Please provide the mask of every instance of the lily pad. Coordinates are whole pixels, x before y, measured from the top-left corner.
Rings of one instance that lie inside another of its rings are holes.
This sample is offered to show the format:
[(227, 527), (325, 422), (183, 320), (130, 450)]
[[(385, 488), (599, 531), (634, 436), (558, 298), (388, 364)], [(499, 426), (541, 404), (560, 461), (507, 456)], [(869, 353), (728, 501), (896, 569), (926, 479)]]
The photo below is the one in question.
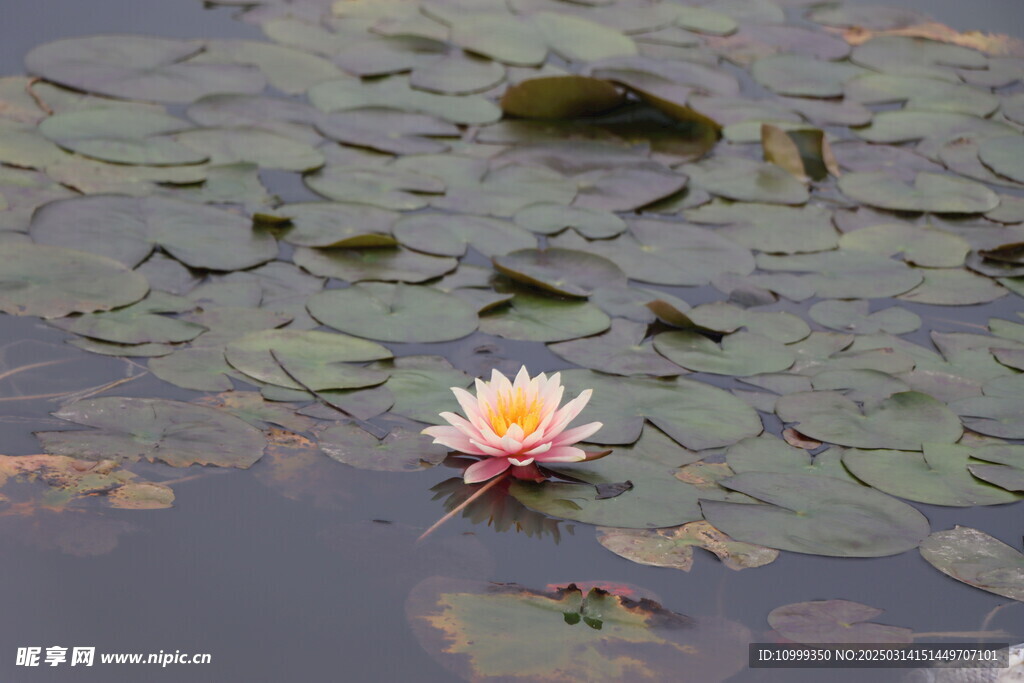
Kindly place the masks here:
[(771, 271), (792, 271), (808, 273), (803, 277), (821, 298), (879, 298), (897, 295), (910, 290), (922, 282), (923, 276), (918, 270), (908, 267), (903, 263), (881, 255), (849, 250), (837, 250), (808, 254), (798, 254), (789, 256), (759, 255), (756, 260), (759, 268)]
[(131, 463), (143, 458), (152, 461), (159, 460), (175, 467), (187, 467), (193, 464), (248, 468), (262, 457), (265, 441), (262, 432), (239, 418), (217, 409), (175, 401), (159, 399), (104, 397), (77, 401), (54, 413), (58, 418), (95, 429), (35, 433), (48, 453), (92, 460), (114, 459)]
[(447, 54), (444, 58), (416, 66), (410, 76), (410, 85), (415, 88), (434, 93), (450, 95), (465, 95), (490, 90), (505, 81), (506, 70), (502, 65), (489, 59), (469, 54), (456, 54)]
[(85, 250), (111, 257), (131, 267), (140, 264), (157, 245), (189, 267), (217, 270), (234, 270), (258, 265), (277, 257), (277, 242), (271, 235), (253, 230), (249, 220), (228, 211), (178, 200), (159, 197), (131, 197), (111, 195), (94, 195), (50, 202), (35, 213), (30, 230), (33, 239), (39, 243)]
[(937, 505), (964, 507), (1005, 504), (1018, 500), (1020, 496), (976, 480), (968, 470), (968, 461), (972, 448), (950, 444), (926, 444), (923, 448), (923, 454), (883, 450), (847, 450), (843, 456), (844, 465), (859, 479), (877, 489), (905, 499)]
[(440, 276), (454, 269), (458, 263), (455, 259), (422, 254), (403, 248), (389, 248), (385, 247), (356, 249), (318, 249), (302, 247), (295, 250), (293, 258), (295, 264), (316, 275), (335, 278), (350, 282), (369, 280), (380, 280), (397, 282), (418, 283)]
[(745, 247), (768, 253), (799, 253), (829, 250), (837, 246), (839, 236), (832, 223), (832, 212), (821, 206), (792, 207), (752, 202), (739, 202), (731, 203), (716, 201), (683, 213), (688, 221), (718, 225), (716, 232)]
[(902, 253), (905, 260), (915, 265), (936, 268), (947, 268), (961, 266), (970, 248), (970, 243), (956, 235), (936, 228), (912, 225), (907, 223), (883, 223), (858, 229), (843, 235), (839, 242), (840, 248), (889, 255)]
[(899, 211), (921, 211), (939, 213), (983, 213), (995, 208), (999, 203), (998, 196), (983, 185), (966, 179), (924, 172), (917, 175), (912, 186), (905, 184), (884, 171), (845, 174), (839, 181), (839, 188), (847, 196), (870, 206)]
[(392, 76), (380, 80), (366, 81), (347, 79), (318, 84), (308, 91), (309, 100), (318, 108), (326, 112), (332, 112), (370, 107), (384, 107), (431, 115), (452, 123), (470, 125), (491, 123), (500, 119), (502, 111), (494, 103), (479, 95), (454, 96), (430, 93), (410, 87), (407, 79)]
[(601, 310), (592, 304), (583, 301), (559, 299), (526, 291), (518, 291), (508, 304), (480, 318), (480, 330), (485, 333), (516, 340), (548, 342), (562, 341), (592, 335), (608, 329), (611, 320)]
[(56, 40), (36, 47), (25, 56), (27, 70), (50, 81), (82, 91), (122, 98), (174, 103), (188, 103), (212, 93), (255, 93), (264, 89), (266, 80), (257, 68), (249, 65), (207, 64), (188, 61), (203, 49), (203, 42), (133, 35), (97, 35)]
[(335, 202), (304, 202), (284, 205), (276, 209), (276, 214), (288, 218), (292, 227), (282, 236), (283, 240), (298, 246), (317, 247), (377, 247), (394, 246), (396, 242), (391, 233), (392, 227), (401, 215), (395, 212), (364, 205)]
[(119, 262), (109, 258), (69, 248), (28, 243), (4, 242), (0, 244), (0, 310), (13, 315), (30, 315), (48, 318), (58, 318), (77, 312), (88, 313), (107, 310), (133, 303), (146, 295), (149, 286), (145, 278)]
[(718, 556), (724, 565), (734, 570), (763, 566), (778, 558), (777, 550), (733, 540), (704, 521), (695, 521), (678, 527), (654, 530), (640, 530), (598, 527), (598, 541), (605, 547), (618, 555), (640, 564), (679, 569), (688, 573), (693, 566), (693, 547), (701, 547)]
[(584, 18), (556, 12), (542, 11), (531, 16), (534, 28), (547, 43), (552, 51), (567, 61), (590, 62), (623, 55), (633, 55), (637, 53), (637, 48), (632, 38), (620, 32)]
[(644, 341), (647, 328), (645, 324), (622, 319), (613, 319), (611, 327), (607, 332), (591, 337), (552, 344), (547, 347), (557, 355), (573, 364), (611, 374), (622, 375), (676, 376), (685, 373), (684, 369), (660, 356), (654, 349), (650, 341)]
[(736, 376), (743, 376), (787, 370), (793, 363), (796, 356), (782, 344), (762, 335), (746, 332), (737, 332), (724, 336), (720, 345), (698, 332), (681, 330), (659, 333), (654, 339), (654, 348), (671, 361), (693, 371)]
[(1024, 556), (1020, 552), (983, 532), (969, 527), (957, 526), (953, 529), (935, 532), (921, 544), (920, 552), (923, 558), (945, 574), (957, 580), (993, 593), (1019, 601), (1024, 601)]
[(585, 298), (597, 288), (603, 286), (625, 285), (625, 276), (615, 263), (600, 256), (580, 251), (555, 248), (546, 250), (524, 249), (501, 256), (494, 257), (492, 261), (497, 271), (517, 281), (565, 296)]
[(191, 309), (194, 305), (187, 301), (181, 302), (176, 301), (177, 297), (160, 293), (152, 293), (147, 298), (135, 304), (111, 312), (89, 314), (59, 323), (59, 327), (80, 335), (109, 342), (128, 344), (182, 342), (192, 340), (208, 329), (199, 324), (158, 314), (180, 312)]
[(511, 87), (502, 95), (501, 104), (502, 109), (507, 115), (529, 119), (566, 119), (601, 114), (622, 104), (625, 98), (621, 91), (607, 80), (576, 75), (567, 75), (527, 79)]
[(385, 471), (417, 471), (439, 464), (447, 455), (447, 448), (431, 444), (430, 438), (415, 431), (397, 428), (388, 433), (383, 439), (378, 439), (355, 424), (341, 424), (326, 429), (318, 435), (318, 445), (322, 451), (335, 460), (362, 469)]
[(883, 610), (847, 600), (828, 600), (796, 603), (776, 608), (770, 612), (767, 619), (770, 626), (783, 637), (796, 643), (816, 644), (823, 643), (909, 643), (913, 641), (913, 633), (911, 629), (880, 624), (868, 621), (882, 614)]
[(962, 269), (942, 269), (919, 269), (924, 278), (921, 284), (913, 289), (898, 296), (899, 299), (920, 303), (940, 305), (966, 305), (991, 302), (1010, 293), (991, 279)]
[[(315, 390), (359, 388), (379, 384), (387, 379), (386, 373), (357, 366), (346, 365), (347, 362), (358, 362), (390, 358), (392, 353), (379, 344), (347, 335), (317, 331), (281, 330), (264, 330), (251, 333), (229, 344), (224, 354), (229, 364), (246, 375), (262, 382), (292, 389), (306, 389), (292, 378), (300, 375), (304, 384)], [(281, 368), (280, 362), (287, 364), (287, 372)]]
[(331, 327), (356, 336), (388, 342), (421, 343), (448, 341), (466, 336), (476, 329), (478, 320), (474, 309), (457, 297), (429, 288), (371, 282), (354, 284), (347, 289), (323, 291), (310, 297), (307, 306), (311, 314), (318, 320)]
[(867, 72), (864, 68), (847, 62), (831, 62), (797, 54), (783, 54), (765, 57), (754, 63), (751, 68), (751, 73), (755, 80), (777, 94), (784, 95), (825, 98), (842, 96), (845, 82)]
[(948, 407), (955, 413), (961, 416), (964, 426), (977, 432), (1002, 438), (1017, 439), (1024, 439), (1024, 399), (1017, 397), (975, 396), (951, 402)]
[(603, 428), (588, 440), (603, 444), (631, 444), (640, 437), (646, 419), (681, 445), (696, 450), (725, 446), (762, 432), (761, 422), (756, 412), (739, 399), (719, 388), (700, 382), (683, 378), (661, 379), (615, 377), (586, 370), (563, 371), (563, 380), (570, 393), (592, 387), (594, 394), (578, 420), (584, 423), (595, 420), (603, 422)]
[(433, 116), (379, 107), (368, 107), (331, 113), (323, 117), (316, 127), (328, 138), (350, 145), (368, 148), (392, 154), (413, 154), (443, 152), (450, 146), (438, 138), (457, 138), (460, 134), (458, 127)]
[(808, 314), (815, 322), (832, 329), (857, 334), (873, 334), (880, 331), (896, 334), (903, 334), (911, 332), (919, 328), (921, 324), (921, 318), (910, 310), (895, 306), (869, 313), (869, 305), (867, 301), (845, 301), (834, 300), (818, 302), (809, 309)]
[(391, 412), (417, 421), (433, 424), (445, 423), (439, 416), (440, 412), (461, 412), (460, 407), (450, 388), (454, 386), (464, 388), (472, 382), (472, 377), (453, 367), (443, 356), (405, 356), (390, 362), (377, 363), (373, 367), (387, 371), (391, 375), (384, 386), (395, 399)]
[(1008, 491), (1024, 493), (1024, 447), (1017, 445), (994, 445), (971, 449), (971, 458), (984, 461), (984, 464), (971, 464), (967, 467), (973, 475)]
[(443, 256), (462, 256), (470, 246), (487, 257), (501, 256), (514, 251), (533, 247), (536, 243), (536, 237), (507, 220), (478, 216), (442, 214), (438, 213), (418, 213), (401, 217), (394, 225), (393, 231), (395, 236), (403, 245), (421, 252)]
[(809, 195), (806, 187), (781, 167), (738, 157), (715, 157), (695, 164), (684, 165), (681, 170), (689, 175), (693, 184), (713, 194), (729, 199), (740, 201), (798, 205), (807, 202)]
[(552, 204), (536, 204), (525, 208), (514, 215), (514, 222), (532, 232), (545, 235), (555, 234), (570, 228), (590, 239), (604, 239), (618, 235), (627, 229), (626, 223), (619, 217), (610, 211)]
[(848, 557), (877, 557), (897, 554), (916, 547), (929, 533), (928, 520), (914, 508), (875, 490), (835, 478), (820, 475), (747, 472), (722, 480), (719, 484), (763, 501), (766, 505), (754, 505), (707, 500), (701, 503), (705, 518), (713, 525), (737, 540), (800, 553)]
[(909, 391), (897, 393), (875, 404), (858, 407), (853, 401), (835, 392), (815, 392), (791, 394), (780, 398), (776, 404), (776, 412), (785, 422), (794, 422), (801, 433), (821, 441), (860, 448), (921, 451), (924, 443), (955, 443), (963, 433), (963, 428), (955, 414), (942, 403), (925, 394)]
[(437, 178), (406, 171), (393, 167), (373, 167), (365, 165), (329, 165), (303, 178), (309, 188), (321, 195), (339, 202), (359, 203), (394, 210), (412, 210), (422, 208), (430, 204), (426, 195), (443, 193), (446, 185)]
[(1021, 156), (1024, 152), (1020, 136), (987, 138), (979, 143), (978, 155), (982, 162), (998, 174), (1020, 183), (1024, 183), (1024, 166), (1021, 162)]

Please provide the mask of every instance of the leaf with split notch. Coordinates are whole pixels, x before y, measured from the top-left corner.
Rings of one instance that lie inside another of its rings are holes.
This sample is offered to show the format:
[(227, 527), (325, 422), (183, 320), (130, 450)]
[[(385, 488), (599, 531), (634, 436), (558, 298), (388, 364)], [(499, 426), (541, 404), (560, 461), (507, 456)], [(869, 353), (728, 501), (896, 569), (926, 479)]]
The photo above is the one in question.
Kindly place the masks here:
[(683, 214), (689, 222), (717, 225), (715, 232), (745, 247), (768, 253), (781, 253), (785, 254), (824, 251), (835, 248), (840, 237), (832, 223), (832, 212), (824, 207), (815, 205), (794, 207), (752, 202), (728, 202), (717, 200), (703, 206), (688, 210)]
[(379, 344), (347, 335), (317, 331), (279, 330), (262, 330), (247, 335), (228, 344), (225, 350), (225, 357), (232, 366), (247, 375), (262, 382), (291, 389), (305, 389), (281, 369), (274, 355), (288, 365), (288, 371), (301, 375), (303, 381), (310, 380), (313, 390), (348, 389), (375, 385), (387, 380), (387, 374), (377, 370), (344, 364), (348, 362), (359, 362), (390, 358), (391, 352)]
[(751, 73), (755, 80), (777, 94), (784, 95), (825, 98), (830, 97), (838, 97), (843, 94), (844, 82), (868, 72), (864, 68), (848, 62), (832, 62), (797, 54), (782, 54), (765, 57), (755, 62), (751, 68)]
[(269, 130), (253, 126), (225, 126), (219, 127), (196, 128), (176, 134), (173, 139), (186, 146), (209, 155), (211, 163), (219, 165), (239, 163), (252, 163), (263, 169), (274, 169), (305, 172), (319, 168), (325, 164), (325, 156), (310, 143)]
[(384, 107), (431, 115), (456, 124), (477, 125), (495, 122), (501, 118), (501, 109), (482, 95), (449, 96), (431, 93), (411, 88), (407, 79), (393, 76), (382, 79), (362, 81), (353, 79), (333, 81), (316, 85), (307, 92), (310, 100), (319, 110), (331, 112), (369, 107)]
[(180, 387), (200, 391), (230, 391), (234, 386), (230, 378), (234, 377), (246, 381), (250, 378), (235, 371), (225, 360), (223, 347), (195, 347), (179, 349), (168, 355), (149, 359), (148, 368), (156, 377)]
[(984, 464), (969, 464), (968, 468), (974, 476), (1008, 491), (1024, 493), (1024, 446), (1007, 444), (1005, 445), (994, 445), (972, 448), (970, 454), (972, 458), (984, 461)]
[(460, 299), (431, 288), (375, 282), (357, 283), (348, 288), (323, 291), (310, 297), (306, 307), (317, 320), (335, 329), (362, 337), (386, 342), (421, 343), (448, 341), (466, 336), (477, 329), (478, 320), (475, 310)]
[(910, 310), (895, 306), (869, 313), (869, 305), (867, 301), (861, 300), (848, 301), (833, 300), (818, 302), (809, 309), (808, 314), (818, 324), (837, 330), (857, 334), (871, 334), (882, 331), (894, 334), (904, 334), (917, 330), (921, 324), (921, 318)]
[(656, 353), (650, 341), (644, 341), (647, 325), (622, 319), (613, 319), (611, 327), (607, 332), (591, 337), (551, 344), (547, 347), (557, 355), (575, 365), (618, 375), (676, 376), (685, 373), (684, 369), (667, 360)]
[(545, 41), (529, 23), (516, 16), (503, 12), (473, 12), (456, 14), (452, 17), (451, 28), (451, 41), (471, 53), (487, 56), (496, 61), (515, 66), (537, 66), (544, 62), (548, 49)]
[(929, 533), (928, 520), (915, 508), (870, 488), (831, 477), (809, 474), (785, 474), (762, 472), (746, 472), (721, 481), (721, 485), (764, 501), (764, 506), (708, 500), (702, 501), (701, 507), (705, 517), (711, 524), (737, 540), (795, 552), (831, 556), (854, 557), (877, 557), (897, 554), (916, 547)]
[(1021, 157), (1024, 153), (1024, 145), (1022, 145), (1020, 135), (1004, 137), (992, 137), (979, 142), (978, 155), (982, 162), (996, 173), (1019, 183), (1024, 183), (1024, 165), (1021, 161)]
[(536, 245), (536, 237), (507, 220), (479, 216), (432, 213), (418, 213), (401, 217), (393, 226), (393, 233), (401, 244), (415, 250), (441, 256), (462, 256), (470, 246), (488, 258), (503, 255), (516, 250), (527, 249)]
[(594, 390), (593, 396), (579, 419), (581, 423), (597, 420), (604, 424), (601, 430), (590, 438), (592, 442), (606, 444), (630, 444), (639, 438), (646, 419), (683, 446), (696, 450), (725, 446), (762, 432), (762, 424), (755, 411), (740, 400), (721, 389), (701, 382), (682, 378), (656, 379), (633, 377), (627, 378), (605, 375), (587, 370), (569, 370), (562, 373), (563, 381), (570, 395), (589, 387)]
[(897, 296), (901, 300), (936, 305), (967, 305), (991, 302), (1010, 293), (991, 279), (963, 269), (953, 268), (939, 268), (935, 269), (919, 269), (923, 277), (922, 283), (913, 289)]
[(979, 396), (960, 399), (950, 403), (949, 408), (961, 417), (965, 426), (970, 429), (987, 435), (1011, 439), (1024, 439), (1024, 398), (1017, 397)]
[(460, 413), (460, 407), (451, 390), (454, 385), (463, 388), (472, 383), (472, 377), (453, 367), (449, 361), (439, 356), (405, 356), (390, 362), (381, 362), (370, 366), (388, 371), (391, 376), (385, 386), (395, 398), (391, 412), (421, 422), (432, 424), (446, 424), (439, 416), (440, 412)]
[(790, 174), (778, 166), (738, 157), (714, 157), (695, 164), (683, 165), (680, 170), (689, 175), (693, 184), (713, 194), (733, 200), (796, 205), (804, 204), (809, 198), (808, 189)]
[(94, 460), (111, 458), (131, 463), (142, 458), (152, 461), (159, 460), (175, 467), (187, 467), (193, 464), (248, 468), (262, 456), (265, 440), (261, 431), (229, 413), (212, 408), (163, 399), (103, 397), (74, 402), (53, 414), (58, 418), (95, 429), (35, 433), (49, 453)]
[(999, 203), (998, 196), (983, 185), (966, 179), (925, 172), (917, 174), (912, 187), (884, 171), (846, 174), (839, 179), (839, 188), (846, 196), (871, 206), (898, 211), (915, 211), (941, 213), (983, 213), (996, 207)]
[(906, 264), (880, 255), (849, 250), (838, 250), (814, 253), (783, 256), (760, 254), (755, 258), (760, 269), (772, 271), (792, 271), (808, 273), (804, 277), (821, 298), (879, 298), (897, 295), (912, 289), (923, 281), (923, 275), (916, 269), (909, 268)]
[(379, 247), (394, 246), (396, 242), (390, 231), (401, 215), (396, 212), (365, 205), (339, 202), (303, 202), (280, 206), (276, 210), (277, 215), (289, 218), (292, 227), (281, 237), (285, 241), (299, 246), (316, 247)]
[(571, 228), (585, 237), (592, 239), (605, 239), (623, 233), (627, 227), (625, 222), (615, 214), (606, 210), (554, 204), (534, 204), (523, 209), (516, 213), (513, 219), (516, 224), (532, 232), (545, 235), (555, 234)]
[(886, 448), (915, 451), (922, 450), (922, 443), (955, 443), (963, 433), (963, 427), (954, 413), (942, 403), (925, 394), (909, 391), (897, 393), (875, 404), (858, 407), (854, 402), (835, 392), (814, 392), (793, 394), (780, 398), (776, 405), (776, 412), (785, 422), (796, 422), (799, 431), (820, 441), (861, 448)]
[(855, 251), (862, 251), (886, 255), (903, 254), (905, 260), (915, 265), (934, 268), (950, 268), (962, 265), (964, 258), (970, 249), (970, 244), (964, 239), (952, 233), (936, 228), (914, 225), (907, 223), (885, 223), (862, 228), (844, 234), (839, 241), (840, 248)]
[(597, 527), (598, 540), (604, 547), (618, 555), (639, 564), (677, 569), (688, 572), (692, 569), (694, 547), (700, 547), (718, 556), (724, 565), (734, 570), (763, 566), (772, 562), (778, 557), (778, 550), (735, 541), (713, 527), (705, 521), (694, 521), (678, 527), (655, 530), (637, 530), (608, 527)]
[(530, 16), (534, 28), (547, 43), (552, 51), (567, 61), (589, 62), (616, 56), (636, 54), (637, 48), (632, 38), (596, 22), (584, 18), (556, 12), (542, 11)]
[(626, 277), (614, 262), (599, 256), (585, 252), (558, 248), (543, 249), (525, 249), (492, 258), (495, 270), (517, 281), (565, 296), (585, 298), (597, 287), (611, 285), (625, 285)]
[(461, 134), (457, 126), (430, 115), (380, 107), (366, 107), (330, 113), (323, 117), (317, 125), (318, 130), (328, 138), (349, 145), (368, 148), (393, 154), (417, 154), (442, 152), (450, 148), (447, 143), (435, 138), (457, 138)]
[(660, 333), (654, 337), (654, 348), (671, 361), (692, 371), (735, 376), (744, 376), (785, 370), (793, 364), (795, 357), (784, 345), (764, 336), (747, 332), (735, 332), (723, 337), (720, 346), (710, 339), (694, 331), (681, 330)]
[(467, 53), (457, 53), (447, 55), (441, 59), (417, 66), (410, 75), (410, 85), (418, 89), (445, 95), (464, 95), (487, 91), (500, 85), (506, 79), (506, 69), (499, 63)]
[(306, 247), (300, 247), (295, 250), (293, 257), (295, 264), (316, 275), (335, 278), (350, 282), (370, 280), (417, 283), (438, 277), (454, 269), (458, 263), (456, 259), (423, 254), (399, 247), (395, 248), (386, 247), (357, 249), (317, 249)]
[(318, 434), (318, 444), (321, 450), (334, 460), (362, 469), (382, 471), (418, 471), (439, 464), (448, 454), (447, 448), (432, 444), (430, 438), (412, 430), (397, 428), (392, 430), (382, 439), (378, 439), (355, 424), (343, 424), (330, 427)]
[(980, 589), (1019, 601), (1024, 601), (1024, 556), (1020, 552), (983, 532), (969, 527), (957, 526), (953, 529), (933, 533), (921, 544), (920, 551), (923, 558), (946, 575)]
[(443, 193), (446, 185), (437, 178), (390, 167), (374, 167), (351, 165), (329, 165), (314, 173), (304, 176), (304, 182), (313, 191), (334, 201), (364, 204), (392, 210), (414, 210), (428, 206), (429, 199), (426, 195)]
[(768, 624), (779, 634), (791, 641), (798, 643), (912, 643), (914, 634), (911, 629), (880, 624), (868, 621), (882, 614), (883, 610), (847, 600), (826, 600), (795, 603), (776, 608), (768, 614)]
[(480, 330), (485, 333), (510, 339), (545, 342), (561, 341), (589, 336), (607, 330), (611, 321), (598, 307), (584, 301), (561, 299), (524, 290), (517, 290), (508, 305), (480, 317)]

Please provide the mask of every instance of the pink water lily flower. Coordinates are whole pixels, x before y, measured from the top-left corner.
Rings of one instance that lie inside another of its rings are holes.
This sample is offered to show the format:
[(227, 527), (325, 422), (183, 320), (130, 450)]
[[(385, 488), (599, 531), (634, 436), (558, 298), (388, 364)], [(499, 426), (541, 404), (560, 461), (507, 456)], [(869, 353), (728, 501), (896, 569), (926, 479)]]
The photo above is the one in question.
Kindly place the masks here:
[(535, 463), (554, 463), (577, 462), (588, 459), (588, 453), (572, 445), (590, 436), (603, 426), (600, 421), (568, 429), (568, 424), (579, 414), (590, 399), (593, 390), (587, 389), (559, 409), (564, 389), (560, 382), (560, 372), (548, 378), (542, 373), (531, 379), (525, 365), (512, 382), (496, 369), (489, 383), (476, 379), (476, 396), (458, 387), (451, 388), (467, 417), (448, 412), (439, 413), (451, 426), (435, 426), (424, 429), (422, 433), (434, 437), (434, 442), (460, 452), (484, 457), (464, 471), (465, 483), (476, 483), (488, 480), (511, 468), (511, 474), (516, 478), (540, 481), (545, 478)]

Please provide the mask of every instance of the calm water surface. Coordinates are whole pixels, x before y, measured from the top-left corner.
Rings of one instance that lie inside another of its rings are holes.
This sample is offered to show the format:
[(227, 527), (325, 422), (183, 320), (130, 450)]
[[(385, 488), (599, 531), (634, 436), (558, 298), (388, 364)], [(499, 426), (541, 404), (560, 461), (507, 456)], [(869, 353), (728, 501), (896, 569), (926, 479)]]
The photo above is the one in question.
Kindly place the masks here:
[[(276, 480), (266, 457), (249, 471), (210, 472), (175, 487), (175, 508), (149, 512), (107, 510), (88, 514), (5, 520), (0, 526), (0, 553), (5, 559), (0, 591), (0, 681), (61, 681), (131, 683), (139, 681), (276, 683), (283, 681), (448, 681), (452, 676), (422, 651), (405, 622), (404, 601), (412, 585), (436, 574), (520, 583), (531, 588), (573, 581), (599, 580), (632, 583), (654, 592), (668, 609), (695, 617), (719, 615), (745, 624), (759, 641), (768, 628), (765, 616), (775, 607), (804, 600), (846, 598), (886, 609), (879, 621), (924, 632), (975, 630), (1004, 599), (953, 581), (926, 564), (915, 551), (877, 560), (835, 559), (786, 553), (775, 563), (756, 570), (732, 572), (699, 550), (691, 574), (633, 564), (610, 553), (596, 542), (591, 527), (559, 523), (560, 542), (453, 520), (418, 549), (410, 540), (444, 511), (429, 489), (458, 472), (442, 467), (415, 474), (373, 473), (325, 461), (317, 476), (289, 487)], [(34, 45), (63, 36), (128, 32), (184, 37), (261, 37), (258, 27), (233, 20), (228, 9), (204, 10), (196, 0), (4, 0), (0, 12), (0, 74), (20, 74), (22, 55)], [(66, 364), (23, 380), (22, 393), (43, 393), (97, 385), (131, 372), (122, 361), (81, 353), (63, 343), (67, 335), (33, 320), (0, 317), (0, 339), (7, 367), (52, 358), (70, 358)], [(98, 652), (209, 652), (213, 663), (201, 666), (14, 667), (17, 646), (95, 646)], [(1023, 34), (1024, 10), (1018, 1), (904, 0), (900, 5), (922, 10), (956, 27)], [(52, 402), (41, 400), (0, 403), (1, 452), (18, 456), (39, 450), (31, 431), (55, 428)], [(952, 509), (918, 505), (938, 531), (959, 524), (977, 527), (1018, 548), (1021, 540), (1021, 507)], [(912, 306), (933, 330), (969, 331), (964, 323), (983, 323), (994, 311), (1006, 318), (1019, 298), (1008, 304), (969, 309)], [(860, 681), (867, 671), (743, 671), (735, 681)], [(564, 368), (565, 363), (542, 348), (498, 340), (498, 354), (537, 371)], [(186, 399), (197, 395), (148, 377), (120, 386), (115, 394)], [(465, 355), (482, 337), (453, 343), (416, 347), (415, 352), (444, 353), (465, 371), (480, 372)], [(1019, 605), (1002, 611), (990, 624), (1024, 640), (1024, 619)], [(293, 185), (275, 188), (289, 200), (305, 199), (305, 191)], [(691, 303), (714, 298), (711, 291), (679, 291)], [(895, 671), (873, 670), (871, 680), (898, 680)], [(183, 474), (152, 465), (153, 479)]]

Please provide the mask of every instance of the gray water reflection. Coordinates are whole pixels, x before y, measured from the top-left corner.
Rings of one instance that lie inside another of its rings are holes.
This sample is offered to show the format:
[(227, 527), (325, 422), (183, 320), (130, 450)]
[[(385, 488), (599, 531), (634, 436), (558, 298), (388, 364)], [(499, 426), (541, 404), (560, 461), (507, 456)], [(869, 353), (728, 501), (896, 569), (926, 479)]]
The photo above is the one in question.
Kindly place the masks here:
[[(281, 484), (266, 458), (248, 471), (211, 474), (177, 486), (174, 509), (149, 512), (106, 510), (0, 523), (0, 551), (6, 560), (0, 591), (0, 681), (126, 682), (153, 681), (275, 683), (281, 681), (446, 681), (452, 678), (421, 649), (407, 627), (403, 604), (409, 588), (422, 578), (437, 574), (516, 582), (533, 588), (579, 580), (623, 581), (654, 591), (667, 609), (694, 616), (719, 615), (744, 623), (758, 639), (769, 629), (764, 617), (774, 607), (803, 600), (845, 598), (886, 609), (879, 621), (926, 632), (975, 630), (1005, 600), (951, 580), (931, 568), (914, 551), (890, 558), (851, 560), (784, 554), (776, 563), (754, 571), (732, 572), (701, 552), (690, 574), (632, 564), (602, 549), (586, 525), (558, 537), (503, 533), (456, 518), (417, 550), (410, 541), (443, 511), (429, 489), (455, 473), (444, 468), (409, 475), (366, 472), (330, 463), (308, 482)], [(228, 10), (206, 11), (196, 0), (45, 0), (5, 0), (1, 9), (0, 72), (21, 73), (21, 57), (34, 45), (57, 37), (98, 33), (137, 32), (182, 37), (260, 37), (258, 28), (232, 19)], [(60, 357), (71, 361), (23, 378), (20, 392), (41, 394), (89, 387), (129, 375), (124, 362), (78, 352), (62, 343), (67, 336), (34, 320), (0, 317), (0, 343), (29, 341), (11, 346), (6, 361), (16, 365)], [(109, 666), (26, 669), (13, 666), (17, 646), (95, 646), (99, 652), (210, 652), (213, 664), (203, 666)], [(488, 349), (473, 354), (482, 341), (475, 337), (446, 345), (394, 348), (401, 353), (444, 353), (473, 375), (494, 364), (529, 362), (534, 370), (557, 370), (566, 364), (542, 347), (487, 338)], [(921, 9), (949, 24), (1022, 34), (1024, 15), (1017, 0), (964, 3), (948, 0), (905, 0), (891, 3)], [(0, 403), (2, 453), (27, 454), (39, 449), (31, 430), (55, 428), (50, 398)], [(951, 509), (920, 505), (936, 530), (959, 524), (977, 527), (1014, 546), (1020, 547), (1020, 508)], [(1002, 301), (984, 307), (954, 308), (910, 305), (932, 330), (965, 331), (994, 315), (1010, 318), (1015, 304)], [(740, 672), (735, 681), (861, 681), (865, 671), (759, 671)], [(117, 395), (188, 399), (196, 395), (147, 376), (118, 387)], [(1020, 605), (1002, 611), (989, 626), (1024, 640)], [(156, 465), (139, 470), (157, 481), (182, 474)], [(681, 293), (694, 305), (716, 293), (706, 289)], [(273, 188), (295, 201), (304, 188), (276, 184)], [(896, 671), (874, 670), (872, 680), (899, 680)], [(924, 331), (909, 338), (927, 344)]]

